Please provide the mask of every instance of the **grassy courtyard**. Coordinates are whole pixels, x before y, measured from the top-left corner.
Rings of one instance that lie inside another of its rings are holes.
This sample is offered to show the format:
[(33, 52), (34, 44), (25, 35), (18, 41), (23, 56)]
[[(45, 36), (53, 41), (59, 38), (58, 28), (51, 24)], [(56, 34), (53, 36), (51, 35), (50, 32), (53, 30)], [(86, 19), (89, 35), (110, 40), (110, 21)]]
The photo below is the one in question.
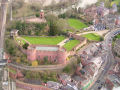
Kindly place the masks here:
[(22, 38), (26, 39), (26, 40), (32, 44), (36, 44), (47, 45), (56, 45), (61, 42), (61, 41), (65, 39), (65, 37), (63, 36), (49, 37), (33, 37), (23, 36)]
[(79, 44), (81, 42), (78, 40), (70, 40), (70, 41), (66, 43), (63, 47), (68, 51), (72, 50), (75, 46)]
[(114, 37), (120, 39), (120, 34), (119, 34)]
[(120, 0), (112, 0), (111, 7), (114, 3), (118, 5), (120, 2)]
[(76, 29), (81, 29), (87, 27), (87, 25), (86, 25), (82, 22), (80, 20), (74, 19), (68, 19), (68, 24), (72, 27)]
[(90, 34), (81, 35), (91, 41), (101, 41), (102, 39), (103, 38), (99, 35), (92, 33), (88, 33)]
[(25, 41), (21, 38), (20, 37), (16, 37), (15, 39), (19, 45), (23, 45), (27, 42)]

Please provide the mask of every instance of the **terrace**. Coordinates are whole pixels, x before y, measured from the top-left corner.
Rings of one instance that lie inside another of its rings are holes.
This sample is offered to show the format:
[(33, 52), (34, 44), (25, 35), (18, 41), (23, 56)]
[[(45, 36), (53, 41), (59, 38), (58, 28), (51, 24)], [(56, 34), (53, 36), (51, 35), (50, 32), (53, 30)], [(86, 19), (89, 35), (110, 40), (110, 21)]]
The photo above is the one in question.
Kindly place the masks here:
[(45, 45), (57, 45), (57, 44), (65, 39), (65, 37), (63, 36), (49, 37), (34, 37), (24, 36), (21, 38), (23, 38), (29, 42), (30, 44), (34, 44)]

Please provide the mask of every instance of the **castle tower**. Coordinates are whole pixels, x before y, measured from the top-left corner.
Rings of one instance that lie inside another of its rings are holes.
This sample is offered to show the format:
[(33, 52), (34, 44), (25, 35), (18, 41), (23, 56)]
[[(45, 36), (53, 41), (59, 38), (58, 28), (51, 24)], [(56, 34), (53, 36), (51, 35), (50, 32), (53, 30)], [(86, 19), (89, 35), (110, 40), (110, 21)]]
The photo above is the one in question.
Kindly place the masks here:
[(42, 9), (40, 13), (40, 18), (43, 19), (44, 19), (44, 11)]
[(59, 48), (58, 53), (57, 51), (58, 55), (57, 57), (58, 63), (62, 64), (67, 62), (66, 61), (67, 56), (66, 52), (63, 48)]
[(27, 59), (31, 61), (37, 60), (36, 59), (36, 49), (32, 48), (34, 49), (28, 49), (27, 52)]

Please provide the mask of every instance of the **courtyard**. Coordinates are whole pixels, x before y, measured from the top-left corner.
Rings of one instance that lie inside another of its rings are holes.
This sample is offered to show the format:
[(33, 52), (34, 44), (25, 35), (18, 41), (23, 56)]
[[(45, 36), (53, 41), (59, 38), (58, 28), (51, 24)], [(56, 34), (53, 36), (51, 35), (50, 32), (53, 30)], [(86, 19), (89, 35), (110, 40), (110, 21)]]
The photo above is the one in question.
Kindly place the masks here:
[(65, 44), (64, 45), (63, 47), (68, 51), (70, 51), (81, 42), (78, 40), (71, 40), (69, 41)]
[(82, 29), (88, 26), (79, 20), (77, 19), (68, 19), (68, 24), (72, 27), (76, 29)]
[(22, 38), (23, 38), (29, 42), (30, 44), (34, 44), (47, 45), (56, 45), (61, 42), (61, 41), (65, 39), (65, 37), (63, 36), (49, 37), (32, 37), (26, 36), (22, 36)]
[(102, 37), (100, 35), (93, 33), (87, 33), (89, 34), (81, 35), (91, 41), (101, 41)]

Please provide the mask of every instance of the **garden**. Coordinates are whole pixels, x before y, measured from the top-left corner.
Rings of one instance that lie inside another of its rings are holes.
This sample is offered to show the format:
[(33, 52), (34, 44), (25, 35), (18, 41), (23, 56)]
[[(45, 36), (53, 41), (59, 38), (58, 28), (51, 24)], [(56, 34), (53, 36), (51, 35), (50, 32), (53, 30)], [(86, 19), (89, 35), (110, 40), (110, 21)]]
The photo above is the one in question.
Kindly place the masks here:
[(26, 39), (26, 40), (32, 44), (36, 44), (47, 45), (56, 45), (60, 42), (66, 38), (64, 36), (60, 36), (50, 37), (33, 37), (23, 36), (22, 38)]
[(111, 5), (111, 7), (114, 3), (118, 5), (119, 5), (120, 1), (120, 0), (112, 0)]
[(72, 39), (74, 40), (69, 40), (63, 47), (68, 51), (72, 50), (75, 46), (76, 46), (81, 42), (78, 40), (76, 40)]
[(82, 29), (88, 26), (79, 20), (75, 19), (68, 19), (68, 24), (72, 27), (76, 29)]
[(84, 37), (91, 41), (102, 41), (104, 39), (99, 35), (94, 33), (90, 33), (88, 34), (82, 35), (82, 37)]

